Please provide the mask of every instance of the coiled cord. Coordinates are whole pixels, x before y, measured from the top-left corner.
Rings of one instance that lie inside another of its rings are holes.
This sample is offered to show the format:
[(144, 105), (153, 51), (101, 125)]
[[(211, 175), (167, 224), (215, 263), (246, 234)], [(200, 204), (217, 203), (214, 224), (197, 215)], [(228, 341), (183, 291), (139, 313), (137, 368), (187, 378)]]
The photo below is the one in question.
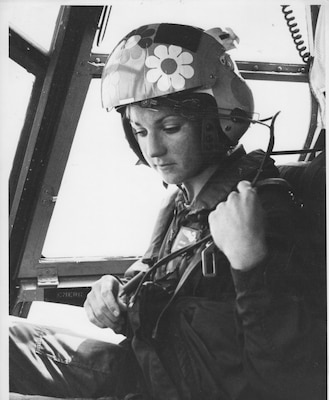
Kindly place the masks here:
[(297, 50), (304, 63), (309, 64), (311, 56), (309, 52), (308, 53), (307, 48), (304, 44), (304, 42), (302, 39), (302, 35), (300, 34), (300, 30), (297, 23), (295, 18), (292, 14), (294, 12), (289, 8), (290, 6), (288, 5), (282, 5), (281, 7), (289, 30)]

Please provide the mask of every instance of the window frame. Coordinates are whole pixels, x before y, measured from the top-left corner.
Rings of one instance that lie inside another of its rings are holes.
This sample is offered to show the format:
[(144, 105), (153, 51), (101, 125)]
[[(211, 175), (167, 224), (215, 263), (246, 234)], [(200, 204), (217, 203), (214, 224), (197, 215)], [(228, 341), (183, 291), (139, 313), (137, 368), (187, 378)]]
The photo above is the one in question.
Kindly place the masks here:
[[(16, 281), (21, 278), (36, 278), (39, 265), (42, 261), (41, 252), (54, 206), (55, 196), (58, 192), (85, 97), (95, 69), (88, 63), (91, 49), (98, 23), (103, 7), (99, 6), (90, 7), (84, 6), (66, 7), (61, 7), (53, 44), (49, 57), (49, 62), (37, 103), (33, 111), (29, 106), (28, 113), (31, 117), (31, 126), (24, 152), (24, 158), (18, 173), (11, 176), (11, 183), (10, 234), (10, 300), (14, 301), (17, 293), (16, 288)], [(16, 185), (13, 177), (17, 176)], [(13, 48), (17, 48), (14, 43)]]

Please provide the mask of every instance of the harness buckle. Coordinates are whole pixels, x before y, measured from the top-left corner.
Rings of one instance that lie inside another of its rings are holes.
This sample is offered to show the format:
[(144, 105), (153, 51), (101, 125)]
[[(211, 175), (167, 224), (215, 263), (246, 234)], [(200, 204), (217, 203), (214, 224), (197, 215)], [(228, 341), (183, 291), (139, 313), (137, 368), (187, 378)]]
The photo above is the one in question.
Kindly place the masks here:
[(215, 245), (213, 241), (212, 240), (207, 243), (205, 248), (201, 253), (202, 268), (202, 272), (204, 277), (215, 277), (216, 275), (216, 270), (215, 249)]

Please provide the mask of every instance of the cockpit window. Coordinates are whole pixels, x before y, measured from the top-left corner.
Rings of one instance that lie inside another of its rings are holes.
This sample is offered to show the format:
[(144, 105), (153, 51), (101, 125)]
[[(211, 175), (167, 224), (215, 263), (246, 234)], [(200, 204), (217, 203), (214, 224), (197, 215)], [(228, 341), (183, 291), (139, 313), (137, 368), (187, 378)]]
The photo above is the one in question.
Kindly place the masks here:
[[(251, 88), (253, 92), (255, 104), (255, 109), (261, 118), (266, 118), (280, 111), (275, 123), (275, 142), (273, 152), (286, 151), (294, 149), (302, 149), (308, 131), (311, 111), (311, 98), (309, 86), (306, 82), (288, 82), (253, 80), (248, 80), (248, 84)], [(269, 134), (268, 130), (257, 124), (251, 126), (241, 140), (247, 151), (251, 151), (256, 148), (261, 148), (265, 151), (269, 138)], [(272, 158), (279, 164), (285, 163), (298, 160), (299, 154), (272, 155)]]
[[(113, 111), (109, 114), (100, 108), (100, 79), (93, 79), (90, 86), (82, 112), (42, 252), (43, 257), (119, 257), (140, 256), (145, 251), (164, 190), (158, 179), (150, 169), (144, 166), (135, 166), (136, 159), (125, 141), (118, 114)], [(185, 5), (178, 3), (169, 9), (164, 3), (129, 4), (129, 12), (136, 17), (132, 20), (126, 17), (127, 7), (118, 3), (109, 8), (109, 18), (103, 40), (99, 40), (102, 32), (97, 32), (92, 52), (108, 54), (117, 42), (137, 24), (141, 25), (156, 21), (160, 12), (163, 20), (193, 24), (207, 29), (218, 26), (231, 27), (240, 38), (240, 46), (231, 53), (236, 60), (259, 62), (273, 62), (302, 63), (291, 37), (281, 7), (275, 4), (258, 5), (253, 13), (240, 3), (240, 13), (232, 12), (232, 5), (208, 3), (207, 13), (203, 12), (201, 3), (192, 3), (187, 10)], [(262, 119), (281, 111), (275, 127), (276, 141), (274, 150), (284, 150), (302, 148), (308, 130), (310, 115), (310, 94), (307, 82), (283, 82), (251, 79), (247, 82), (252, 88), (255, 99), (255, 110)], [(266, 149), (269, 137), (267, 128), (253, 124), (242, 141), (248, 152), (256, 148)], [(298, 25), (307, 40), (304, 6), (298, 5), (294, 10), (294, 16), (298, 16)], [(279, 163), (297, 160), (298, 154), (274, 157)]]
[[(120, 40), (137, 26), (157, 22), (160, 14), (162, 21), (192, 25), (199, 27), (206, 30), (216, 27), (224, 29), (228, 27), (232, 29), (240, 39), (240, 45), (231, 54), (237, 60), (268, 62), (301, 63), (301, 58), (296, 50), (279, 3), (267, 2), (254, 4), (249, 2), (230, 3), (213, 1), (206, 4), (199, 2), (190, 2), (187, 7), (187, 2), (175, 2), (169, 6), (164, 2), (139, 2), (127, 4), (116, 4), (111, 8), (109, 19), (103, 40), (94, 42), (93, 53), (109, 53)], [(308, 34), (306, 26), (306, 20), (305, 5), (294, 3), (292, 8), (305, 44), (308, 48)], [(128, 13), (135, 18), (127, 18)]]
[[(6, 98), (7, 102), (2, 104), (2, 108), (4, 108), (6, 117), (3, 121), (2, 129), (6, 132), (10, 132), (10, 138), (3, 144), (7, 147), (4, 155), (6, 159), (5, 161), (6, 169), (8, 168), (6, 175), (9, 176), (10, 169), (12, 165), (18, 142), (25, 119), (27, 109), (29, 102), (34, 81), (35, 81), (35, 76), (27, 71), (16, 63), (9, 59), (8, 60), (8, 69), (10, 81), (10, 85), (5, 84), (3, 87), (6, 93)], [(19, 93), (19, 98), (17, 95)]]
[[(256, 112), (260, 119), (270, 117), (281, 111), (276, 121), (274, 152), (295, 150), (295, 154), (273, 155), (278, 164), (299, 160), (298, 150), (303, 148), (311, 120), (311, 95), (307, 78), (306, 65), (296, 48), (280, 5), (275, 3), (236, 3), (209, 1), (205, 2), (172, 2), (169, 8), (167, 3), (162, 2), (128, 2), (116, 2), (105, 8), (97, 26), (98, 19), (82, 39), (95, 44), (83, 46), (72, 75), (72, 81), (67, 98), (65, 114), (60, 129), (54, 128), (54, 136), (61, 137), (51, 149), (52, 168), (48, 168), (39, 204), (44, 204), (33, 217), (35, 221), (42, 221), (44, 230), (35, 229), (27, 246), (34, 250), (32, 264), (58, 258), (83, 257), (117, 258), (141, 256), (146, 250), (156, 215), (165, 192), (163, 185), (149, 167), (135, 165), (137, 160), (124, 138), (119, 116), (115, 111), (108, 113), (101, 107), (100, 94), (100, 78), (107, 55), (126, 34), (137, 26), (157, 22), (160, 14), (162, 21), (199, 26), (206, 30), (216, 27), (231, 28), (240, 39), (239, 45), (230, 52), (254, 94)], [(71, 14), (80, 13), (84, 7), (69, 7), (30, 5), (22, 6), (11, 6), (10, 28), (39, 49), (37, 60), (41, 63), (42, 72), (38, 78), (40, 96), (44, 96), (41, 103), (36, 98), (35, 107), (42, 118), (42, 107), (46, 104), (47, 98), (44, 88), (50, 91), (55, 85), (49, 87), (49, 81), (43, 79), (49, 71), (48, 66), (54, 60), (51, 47), (53, 38), (63, 36)], [(267, 128), (252, 123), (242, 142), (248, 152), (256, 148), (266, 149), (269, 137)], [(307, 51), (311, 50), (307, 25), (308, 11), (304, 4), (294, 3), (291, 7)], [(12, 92), (17, 100), (16, 109), (26, 111), (34, 76), (23, 69), (18, 74), (28, 81), (27, 86), (15, 88)], [(57, 85), (63, 83), (60, 75), (54, 78)], [(18, 191), (13, 203), (18, 206), (20, 193)], [(61, 139), (65, 144), (67, 151), (64, 157)], [(38, 126), (34, 123), (34, 136), (38, 133)], [(56, 29), (56, 21), (59, 14), (61, 22)], [(66, 158), (74, 136), (68, 160)], [(20, 67), (10, 70), (14, 74)], [(29, 166), (21, 171), (30, 171)]]
[(55, 4), (47, 3), (47, 6), (31, 2), (19, 2), (16, 4), (12, 4), (8, 9), (10, 13), (9, 18), (10, 27), (12, 28), (45, 52), (49, 52), (50, 50), (56, 23), (60, 8), (60, 6)]
[(99, 256), (113, 257), (142, 255), (146, 249), (161, 201), (166, 191), (154, 171), (144, 165), (136, 165), (137, 158), (128, 145), (124, 137), (119, 114), (115, 111), (108, 113), (101, 108), (99, 95), (100, 91), (100, 80), (94, 79), (91, 83), (80, 119), (47, 235), (42, 254), (46, 257), (76, 257)]
[[(109, 257), (132, 256), (141, 256), (146, 249), (156, 214), (165, 191), (159, 179), (151, 169), (143, 165), (135, 165), (137, 160), (124, 137), (118, 112), (113, 111), (109, 113), (102, 109), (99, 101), (100, 81), (93, 79), (82, 112), (47, 235), (42, 254), (46, 257), (77, 257), (100, 256)], [(288, 150), (296, 147), (301, 148), (308, 128), (310, 105), (308, 84), (290, 83), (288, 92), (286, 82), (249, 81), (254, 92), (256, 108), (262, 116), (270, 116), (281, 110), (281, 115), (277, 118), (275, 150)], [(269, 138), (269, 130), (257, 124), (249, 129), (242, 141), (248, 151), (257, 148), (266, 149)], [(297, 160), (298, 154), (273, 157), (280, 163)], [(265, 93), (273, 93), (269, 97)]]

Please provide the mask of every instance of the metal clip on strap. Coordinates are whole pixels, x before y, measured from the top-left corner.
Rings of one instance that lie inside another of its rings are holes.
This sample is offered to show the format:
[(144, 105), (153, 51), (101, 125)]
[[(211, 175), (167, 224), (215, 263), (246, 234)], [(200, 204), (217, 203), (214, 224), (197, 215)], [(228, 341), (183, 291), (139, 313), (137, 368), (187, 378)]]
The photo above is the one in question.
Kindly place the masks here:
[(215, 245), (213, 241), (211, 240), (206, 244), (206, 248), (201, 252), (202, 270), (203, 276), (206, 277), (215, 277), (216, 275), (216, 270), (215, 249)]

